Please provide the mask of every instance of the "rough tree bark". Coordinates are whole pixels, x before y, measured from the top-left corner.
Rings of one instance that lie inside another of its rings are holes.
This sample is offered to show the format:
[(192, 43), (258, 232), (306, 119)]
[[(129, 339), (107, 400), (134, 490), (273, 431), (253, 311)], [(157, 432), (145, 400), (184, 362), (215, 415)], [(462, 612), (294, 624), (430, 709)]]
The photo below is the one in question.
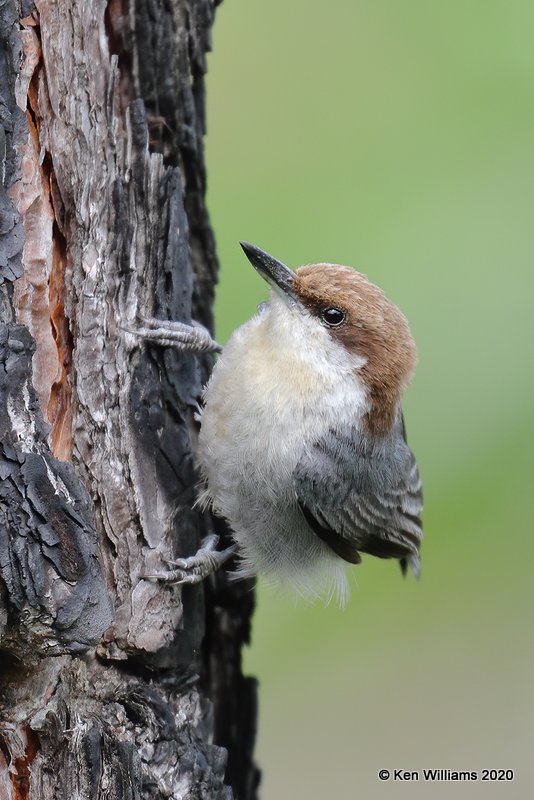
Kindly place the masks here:
[(200, 358), (142, 344), (123, 329), (144, 315), (210, 324), (217, 260), (204, 200), (205, 180), (203, 158), (205, 57), (216, 0), (0, 0), (0, 155), (4, 190), (0, 200), (0, 254), (2, 323), (0, 333), (0, 799), (101, 798), (254, 798), (258, 776), (251, 759), (255, 721), (255, 682), (241, 675), (240, 650), (248, 638), (253, 596), (251, 585), (228, 583), (223, 574), (199, 587), (166, 586), (143, 578), (174, 557), (192, 554), (213, 522), (194, 510), (195, 404), (211, 364), (209, 355)]

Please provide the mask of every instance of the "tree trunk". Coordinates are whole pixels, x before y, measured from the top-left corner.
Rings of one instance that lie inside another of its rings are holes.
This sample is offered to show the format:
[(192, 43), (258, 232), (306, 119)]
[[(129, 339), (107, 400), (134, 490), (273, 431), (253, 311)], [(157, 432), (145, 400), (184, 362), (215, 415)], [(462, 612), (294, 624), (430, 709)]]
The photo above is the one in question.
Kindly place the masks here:
[(163, 569), (166, 560), (193, 553), (206, 532), (222, 525), (192, 508), (195, 497), (195, 406), (212, 360), (145, 344), (123, 329), (137, 325), (140, 317), (152, 316), (210, 325), (217, 260), (204, 200), (204, 72), (216, 0), (22, 0), (0, 0), (0, 151), (4, 192), (0, 200), (0, 296), (3, 322), (0, 326), (0, 687), (0, 800), (67, 798), (254, 798), (258, 777), (252, 758), (256, 710), (254, 681), (241, 676), (240, 649), (248, 639), (254, 597), (250, 583), (230, 584), (223, 574), (196, 587), (169, 586), (142, 577)]

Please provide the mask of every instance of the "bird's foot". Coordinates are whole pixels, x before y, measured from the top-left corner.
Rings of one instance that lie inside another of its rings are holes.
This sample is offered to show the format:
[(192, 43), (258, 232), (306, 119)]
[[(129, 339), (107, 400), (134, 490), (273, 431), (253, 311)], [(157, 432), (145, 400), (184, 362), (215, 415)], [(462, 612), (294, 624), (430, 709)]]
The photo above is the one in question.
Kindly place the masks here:
[(166, 562), (176, 568), (159, 573), (143, 575), (143, 578), (156, 580), (167, 583), (180, 585), (200, 583), (209, 575), (215, 572), (237, 552), (237, 546), (233, 545), (220, 552), (215, 549), (219, 541), (219, 536), (211, 534), (201, 542), (201, 546), (195, 555)]
[(208, 330), (199, 323), (194, 322), (190, 325), (181, 322), (151, 318), (140, 318), (140, 326), (136, 328), (123, 326), (123, 330), (134, 335), (141, 337), (146, 341), (166, 346), (170, 346), (183, 351), (204, 352), (222, 352), (222, 347), (211, 336)]

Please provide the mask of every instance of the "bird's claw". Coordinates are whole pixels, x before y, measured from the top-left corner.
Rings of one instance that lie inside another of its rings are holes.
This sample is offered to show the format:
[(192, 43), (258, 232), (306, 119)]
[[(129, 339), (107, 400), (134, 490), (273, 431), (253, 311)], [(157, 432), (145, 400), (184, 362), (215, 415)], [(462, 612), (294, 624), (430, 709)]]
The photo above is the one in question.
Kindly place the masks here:
[(122, 326), (122, 329), (131, 334), (141, 337), (146, 341), (166, 346), (170, 346), (183, 351), (189, 350), (195, 352), (222, 352), (222, 347), (211, 336), (208, 330), (199, 323), (194, 322), (190, 325), (182, 322), (151, 318), (139, 318), (140, 326), (136, 327)]
[(146, 574), (142, 578), (155, 580), (176, 585), (193, 585), (201, 582), (209, 575), (215, 572), (238, 551), (235, 544), (222, 551), (215, 550), (220, 538), (213, 533), (203, 540), (200, 548), (195, 555), (189, 557), (170, 560), (167, 563), (177, 568), (158, 573)]

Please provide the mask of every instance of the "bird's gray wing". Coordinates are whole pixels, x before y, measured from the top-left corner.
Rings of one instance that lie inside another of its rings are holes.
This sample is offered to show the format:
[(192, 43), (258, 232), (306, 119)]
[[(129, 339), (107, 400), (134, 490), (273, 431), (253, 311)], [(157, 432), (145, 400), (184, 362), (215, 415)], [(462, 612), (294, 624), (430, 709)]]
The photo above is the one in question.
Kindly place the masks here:
[(309, 526), (339, 556), (352, 563), (360, 562), (359, 552), (365, 552), (383, 558), (399, 558), (404, 573), (408, 564), (416, 575), (419, 571), (419, 547), (422, 536), (422, 488), (416, 461), (406, 441), (403, 417), (399, 415), (396, 425), (388, 438), (378, 441), (367, 436), (356, 428), (349, 427), (332, 430), (307, 448), (295, 471), (295, 490), (300, 508)]

